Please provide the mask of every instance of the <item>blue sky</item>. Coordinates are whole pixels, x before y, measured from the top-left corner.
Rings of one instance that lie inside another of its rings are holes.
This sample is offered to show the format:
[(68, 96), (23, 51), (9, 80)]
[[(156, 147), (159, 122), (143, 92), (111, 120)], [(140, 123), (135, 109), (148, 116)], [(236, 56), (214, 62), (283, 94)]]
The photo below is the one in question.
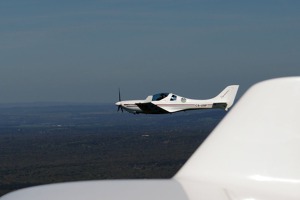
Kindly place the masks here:
[(19, 0), (5, 0), (0, 2), (0, 103), (33, 102), (115, 102), (118, 97), (118, 87), (121, 87), (123, 99), (144, 99), (148, 95), (159, 92), (173, 92), (182, 96), (203, 99), (213, 97), (229, 84), (240, 84), (239, 96), (255, 82), (276, 77), (300, 75), (300, 1), (283, 0), (265, 1), (243, 1), (199, 0), (195, 1), (143, 0), (66, 1), (34, 0), (23, 1)]

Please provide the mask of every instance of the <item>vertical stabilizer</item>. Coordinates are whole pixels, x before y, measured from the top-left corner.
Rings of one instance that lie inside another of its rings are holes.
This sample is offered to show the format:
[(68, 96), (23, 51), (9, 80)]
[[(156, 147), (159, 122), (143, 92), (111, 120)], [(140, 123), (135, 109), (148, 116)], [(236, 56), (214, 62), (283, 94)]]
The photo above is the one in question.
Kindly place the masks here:
[(231, 86), (227, 86), (219, 95), (212, 99), (215, 101), (219, 103), (226, 103), (227, 105), (225, 109), (226, 110), (227, 110), (233, 105), (239, 86), (240, 85), (229, 85)]

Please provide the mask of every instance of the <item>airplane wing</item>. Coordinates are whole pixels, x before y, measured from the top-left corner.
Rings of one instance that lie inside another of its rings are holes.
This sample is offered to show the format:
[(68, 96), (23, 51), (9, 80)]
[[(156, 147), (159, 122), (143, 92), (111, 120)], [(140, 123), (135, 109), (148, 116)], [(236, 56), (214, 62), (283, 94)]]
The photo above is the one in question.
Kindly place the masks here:
[(170, 113), (166, 110), (165, 110), (162, 108), (150, 102), (146, 103), (136, 103), (136, 104), (144, 113), (149, 114), (159, 114)]

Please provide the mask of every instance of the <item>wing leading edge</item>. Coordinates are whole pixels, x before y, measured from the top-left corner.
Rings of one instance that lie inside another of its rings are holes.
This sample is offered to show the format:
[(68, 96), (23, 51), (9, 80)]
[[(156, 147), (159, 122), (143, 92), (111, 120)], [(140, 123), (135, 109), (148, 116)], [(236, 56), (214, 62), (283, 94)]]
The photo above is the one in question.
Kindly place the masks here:
[(165, 110), (162, 108), (150, 102), (146, 103), (136, 103), (136, 104), (144, 113), (149, 114), (161, 114), (170, 113), (166, 110)]

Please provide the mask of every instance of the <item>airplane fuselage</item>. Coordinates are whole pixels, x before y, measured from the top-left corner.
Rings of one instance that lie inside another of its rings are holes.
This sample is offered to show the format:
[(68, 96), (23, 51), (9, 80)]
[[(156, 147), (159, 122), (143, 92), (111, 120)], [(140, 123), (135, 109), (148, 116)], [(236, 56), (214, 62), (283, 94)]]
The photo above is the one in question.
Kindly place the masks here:
[(205, 100), (201, 100), (185, 98), (172, 93), (160, 93), (153, 95), (148, 96), (145, 100), (134, 100), (120, 101), (116, 103), (117, 106), (122, 108), (131, 113), (137, 114), (141, 113), (150, 114), (159, 114), (172, 113), (182, 111), (191, 110), (206, 109), (219, 108), (227, 110), (231, 106), (233, 102), (239, 86), (233, 85), (235, 86), (229, 86), (224, 89), (219, 95), (214, 98)]

